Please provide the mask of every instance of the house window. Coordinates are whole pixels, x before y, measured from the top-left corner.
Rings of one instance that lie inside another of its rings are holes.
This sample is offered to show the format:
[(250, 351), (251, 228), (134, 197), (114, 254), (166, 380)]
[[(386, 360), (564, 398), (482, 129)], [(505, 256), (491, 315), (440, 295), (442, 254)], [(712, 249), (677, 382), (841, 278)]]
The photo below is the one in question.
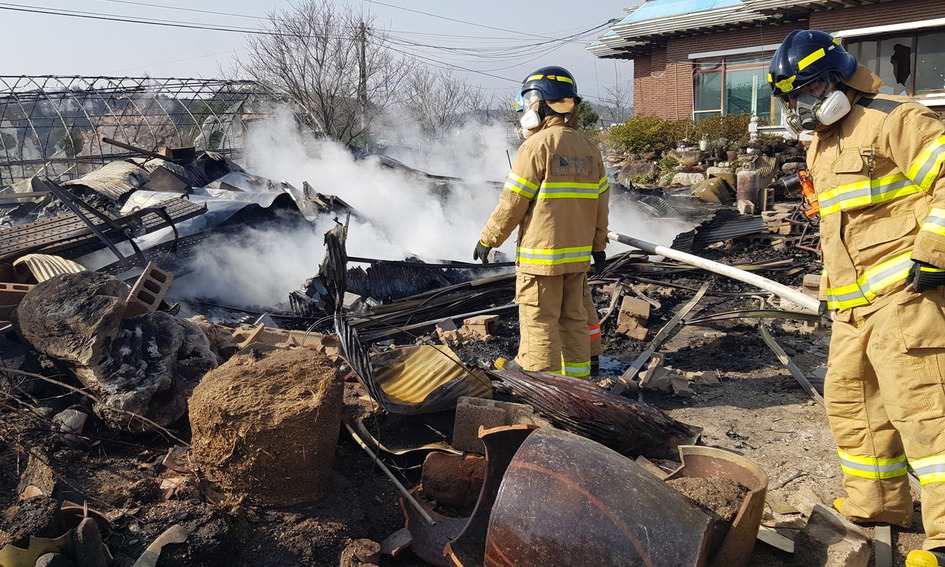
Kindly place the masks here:
[(938, 29), (913, 33), (898, 33), (890, 35), (858, 38), (848, 40), (845, 45), (848, 51), (857, 58), (858, 62), (878, 74), (884, 83), (881, 93), (901, 95), (925, 95), (945, 92), (945, 30)]
[(694, 119), (731, 114), (750, 114), (752, 110), (752, 95), (756, 97), (757, 113), (762, 123), (769, 123), (773, 114), (777, 120), (776, 109), (766, 77), (770, 55), (725, 57), (720, 60), (696, 62), (694, 74)]
[(701, 63), (696, 66), (694, 78), (694, 115), (696, 119), (712, 116), (718, 116), (722, 114), (722, 99), (723, 67), (722, 63)]

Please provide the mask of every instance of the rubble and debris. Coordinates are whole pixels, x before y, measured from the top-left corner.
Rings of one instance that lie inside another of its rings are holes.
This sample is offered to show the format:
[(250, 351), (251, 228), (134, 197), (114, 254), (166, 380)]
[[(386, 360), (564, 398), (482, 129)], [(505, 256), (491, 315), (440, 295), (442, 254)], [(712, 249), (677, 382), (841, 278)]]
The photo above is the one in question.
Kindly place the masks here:
[(16, 308), (22, 300), (35, 286), (31, 284), (8, 283), (0, 282), (0, 319), (8, 320)]
[(537, 416), (534, 409), (530, 405), (473, 397), (463, 396), (457, 400), (453, 430), (452, 446), (461, 451), (480, 454), (484, 452), (484, 448), (479, 438), (479, 428), (491, 429), (496, 427), (518, 424), (537, 426), (548, 425), (546, 421)]
[(484, 457), (472, 454), (458, 455), (431, 451), (423, 461), (421, 482), (424, 497), (437, 503), (438, 506), (445, 506), (462, 515), (471, 515), (485, 478), (486, 465)]
[[(702, 488), (697, 488), (696, 493), (711, 494), (709, 486), (718, 482), (705, 480), (712, 477), (727, 479), (729, 497), (720, 502), (723, 508), (738, 492), (740, 500), (730, 526), (716, 523), (714, 536), (723, 538), (721, 544), (712, 557), (713, 564), (742, 566), (749, 564), (764, 510), (769, 481), (766, 473), (753, 461), (733, 452), (713, 447), (685, 446), (679, 448), (681, 466), (665, 478), (667, 482), (689, 478), (702, 479)], [(737, 483), (740, 488), (732, 490), (731, 482)], [(705, 501), (701, 496), (696, 500)]]
[(160, 269), (153, 262), (149, 262), (136, 282), (132, 286), (125, 303), (124, 317), (127, 318), (155, 311), (159, 308), (173, 281), (173, 274)]
[(169, 527), (156, 538), (145, 550), (131, 567), (156, 567), (160, 558), (163, 548), (168, 545), (184, 543), (187, 539), (189, 534), (181, 525), (176, 524)]
[(28, 272), (32, 280), (27, 283), (40, 283), (60, 274), (86, 271), (85, 267), (73, 261), (56, 256), (43, 254), (28, 254), (18, 258), (12, 263), (12, 267), (20, 276), (22, 281), (26, 279), (24, 272)]
[(55, 474), (51, 467), (47, 464), (48, 459), (41, 458), (36, 454), (30, 452), (25, 468), (20, 476), (20, 480), (17, 489), (21, 500), (26, 500), (38, 497), (53, 497), (57, 484)]
[(892, 530), (890, 525), (879, 525), (874, 528), (873, 535), (873, 549), (874, 563), (875, 567), (893, 567), (893, 547)]
[(189, 396), (205, 372), (218, 364), (204, 333), (194, 324), (159, 310), (123, 320), (129, 290), (127, 285), (112, 277), (95, 272), (82, 272), (75, 274), (63, 274), (39, 284), (21, 301), (17, 309), (18, 325), (21, 335), (36, 350), (70, 366), (78, 378), (97, 397), (96, 412), (117, 425), (128, 421), (128, 413), (134, 413), (162, 425), (168, 425), (185, 415)]
[[(741, 565), (760, 554), (764, 564), (785, 565), (784, 555), (765, 563), (773, 549), (749, 547), (757, 539), (818, 561), (845, 554), (859, 562), (861, 546), (839, 551), (803, 535), (794, 540), (810, 485), (838, 492), (840, 475), (827, 464), (833, 447), (808, 398), (821, 396), (826, 342), (809, 328), (830, 325), (814, 313), (797, 312), (817, 297), (819, 224), (797, 190), (781, 182), (803, 168), (803, 153), (793, 148), (735, 148), (710, 139), (702, 150), (688, 143), (663, 164), (657, 155), (610, 156), (612, 201), (679, 230), (668, 253), (612, 250), (602, 274), (588, 274), (592, 300), (601, 318), (603, 353), (599, 382), (487, 369), (493, 359), (513, 357), (518, 347), (513, 262), (484, 265), (438, 258), (346, 256), (344, 238), (373, 220), (314, 177), (298, 186), (252, 172), (184, 137), (178, 141), (86, 140), (122, 149), (107, 159), (83, 161), (69, 174), (25, 177), (0, 198), (0, 285), (0, 470), (0, 511), (37, 520), (16, 530), (18, 555), (33, 542), (29, 565), (61, 531), (45, 530), (38, 511), (51, 496), (107, 501), (119, 537), (99, 534), (120, 565), (223, 563), (282, 564), (380, 565), (379, 552), (398, 555), (395, 564), (481, 565), (502, 533), (557, 533), (554, 521), (532, 526), (526, 516), (545, 521), (569, 510), (541, 490), (540, 459), (519, 460), (518, 450), (534, 435), (586, 447), (595, 441), (615, 451), (605, 459), (634, 480), (647, 476), (647, 494), (659, 496), (660, 513), (705, 519), (699, 526), (660, 525), (650, 532), (675, 545), (660, 562), (699, 557), (714, 564)], [(195, 250), (285, 219), (315, 226), (333, 222), (341, 236), (326, 237), (327, 260), (296, 291), (261, 306), (194, 296), (190, 291)], [(502, 546), (525, 563), (554, 548), (554, 563), (596, 560), (575, 543), (575, 529), (595, 530), (587, 539), (607, 537), (612, 527), (585, 506), (569, 517), (558, 548)], [(805, 302), (782, 306), (749, 284), (716, 277), (673, 258), (680, 250), (790, 286)], [(700, 441), (745, 452), (743, 473), (704, 480), (688, 444)], [(384, 166), (407, 172), (438, 197), (459, 190), (459, 178), (430, 174), (384, 156), (374, 156)], [(722, 532), (715, 518), (679, 495), (672, 485), (693, 484), (734, 522)], [(781, 483), (769, 501), (775, 528), (758, 530), (766, 481), (755, 470), (764, 469)], [(499, 490), (509, 471), (509, 483), (536, 483), (526, 508), (510, 504)], [(42, 562), (78, 564), (68, 551), (47, 547)], [(580, 450), (567, 450), (555, 474), (574, 474)], [(619, 517), (632, 513), (613, 497), (602, 497), (602, 507)], [(487, 442), (492, 427), (506, 427), (502, 444)], [(683, 187), (645, 186), (662, 175)], [(596, 546), (628, 553), (625, 539)], [(0, 557), (9, 552), (5, 523), (0, 529)], [(689, 471), (667, 484), (660, 480), (678, 474), (680, 458)], [(337, 436), (343, 405), (347, 435)], [(804, 446), (793, 453), (788, 438)], [(652, 526), (652, 516), (633, 525)]]
[(373, 377), (381, 392), (384, 407), (393, 412), (414, 414), (440, 411), (455, 406), (457, 399), (462, 396), (488, 397), (492, 394), (489, 380), (477, 369), (468, 369), (459, 359), (455, 352), (445, 345), (422, 345), (395, 349), (372, 358), (371, 363), (375, 369)]
[[(73, 212), (66, 213), (7, 228), (0, 228), (0, 262), (12, 261), (26, 254), (37, 252), (58, 255), (67, 258), (77, 258), (83, 254), (102, 248), (101, 241), (87, 224)], [(107, 237), (123, 236), (123, 227), (137, 225), (136, 234), (147, 234), (206, 213), (206, 206), (184, 198), (174, 198), (162, 202), (159, 207), (142, 209), (132, 213), (111, 217), (109, 223), (103, 223), (101, 233)]]
[(813, 399), (822, 405), (825, 404), (824, 398), (817, 389), (813, 386), (804, 373), (790, 358), (784, 350), (770, 334), (763, 321), (759, 323), (759, 330), (762, 338), (778, 359), (789, 371), (792, 376)]
[(377, 567), (380, 562), (381, 548), (381, 544), (369, 539), (357, 539), (348, 544), (342, 552), (340, 558), (339, 567)]
[(869, 565), (872, 553), (869, 534), (862, 528), (852, 523), (834, 510), (818, 504), (814, 506), (805, 528), (800, 532), (795, 540), (795, 560), (798, 565), (819, 565), (825, 567), (865, 567)]
[[(628, 459), (582, 437), (552, 428), (538, 428), (503, 453), (515, 453), (495, 469), (491, 463), (487, 475), (501, 474), (501, 482), (485, 484), (474, 514), (461, 535), (446, 548), (455, 565), (493, 564), (499, 561), (515, 564), (541, 565), (560, 564), (631, 565), (635, 564), (702, 565), (716, 552), (723, 541), (713, 529), (714, 519), (688, 503), (684, 497)], [(488, 514), (488, 527), (484, 540), (467, 531), (480, 533), (476, 517), (483, 518)], [(488, 434), (482, 437), (489, 448)], [(492, 458), (492, 452), (487, 449), (487, 458)]]
[(645, 350), (638, 355), (630, 366), (619, 378), (610, 389), (612, 393), (620, 395), (626, 387), (631, 387), (636, 375), (664, 340), (674, 333), (679, 324), (696, 306), (705, 294), (708, 288), (707, 282), (696, 293), (660, 330), (647, 346)]
[(666, 484), (681, 493), (698, 506), (702, 510), (716, 517), (722, 522), (730, 524), (734, 520), (747, 489), (732, 479), (718, 476), (702, 477), (683, 477), (667, 480)]
[(221, 366), (207, 373), (194, 391), (190, 400), (189, 419), (192, 432), (192, 454), (195, 465), (208, 479), (236, 497), (245, 495), (252, 501), (277, 505), (290, 505), (317, 501), (331, 489), (331, 473), (341, 420), (342, 388), (337, 362), (312, 349), (275, 350), (257, 359), (249, 355), (237, 355)]
[(533, 407), (540, 416), (550, 421), (553, 425), (596, 441), (624, 455), (635, 457), (641, 454), (658, 457), (673, 457), (678, 446), (692, 443), (697, 433), (686, 425), (674, 420), (658, 409), (647, 404), (609, 393), (588, 381), (541, 373), (527, 373), (508, 371), (490, 371), (495, 390)]
[(620, 306), (617, 321), (617, 332), (625, 334), (634, 339), (639, 340), (644, 340), (648, 334), (647, 322), (650, 316), (651, 306), (648, 302), (634, 297), (624, 297)]

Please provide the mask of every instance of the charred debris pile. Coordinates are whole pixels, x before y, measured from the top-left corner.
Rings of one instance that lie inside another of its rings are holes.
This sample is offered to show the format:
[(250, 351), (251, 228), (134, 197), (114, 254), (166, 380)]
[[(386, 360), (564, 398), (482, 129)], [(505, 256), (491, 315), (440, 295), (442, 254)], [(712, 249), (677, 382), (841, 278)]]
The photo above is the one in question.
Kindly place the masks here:
[[(37, 176), (0, 191), (0, 563), (5, 567), (44, 565), (433, 565), (538, 564), (663, 565), (748, 564), (757, 537), (789, 554), (792, 540), (760, 529), (769, 472), (734, 452), (699, 445), (699, 426), (674, 420), (664, 409), (710, 393), (724, 376), (709, 364), (671, 365), (660, 348), (683, 329), (703, 328), (719, 339), (693, 360), (744, 358), (738, 343), (761, 340), (813, 400), (820, 399), (820, 383), (793, 362), (775, 338), (787, 334), (817, 336), (822, 321), (755, 288), (631, 249), (613, 252), (604, 271), (589, 280), (604, 332), (603, 374), (592, 381), (495, 369), (496, 359), (514, 357), (517, 344), (513, 265), (498, 258), (494, 264), (348, 256), (346, 241), (360, 212), (313, 179), (301, 187), (253, 175), (226, 157), (189, 148), (149, 150), (122, 145), (136, 155), (67, 181)], [(679, 187), (639, 188), (614, 182), (612, 199), (653, 218), (690, 221), (696, 228), (677, 237), (673, 247), (764, 275), (816, 295), (816, 227), (789, 178), (802, 166), (800, 154), (788, 147), (780, 155), (746, 154), (723, 161), (685, 147), (679, 150)], [(174, 286), (186, 285), (192, 251), (208, 238), (285, 220), (326, 224), (323, 260), (295, 292), (262, 306), (176, 298)], [(457, 179), (427, 174), (387, 158), (371, 157), (416, 177), (432, 193), (454, 190)], [(623, 157), (608, 157), (616, 182), (633, 166)], [(644, 531), (658, 545), (636, 546)]]

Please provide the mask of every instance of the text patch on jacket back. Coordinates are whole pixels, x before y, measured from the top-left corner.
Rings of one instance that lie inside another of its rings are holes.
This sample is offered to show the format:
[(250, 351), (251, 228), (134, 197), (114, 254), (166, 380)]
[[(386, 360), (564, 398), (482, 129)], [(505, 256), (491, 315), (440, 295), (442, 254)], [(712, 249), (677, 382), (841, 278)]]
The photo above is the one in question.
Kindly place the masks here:
[(592, 158), (588, 157), (579, 157), (556, 154), (553, 155), (551, 162), (551, 175), (556, 178), (563, 177), (578, 178), (593, 177), (594, 173), (594, 162)]

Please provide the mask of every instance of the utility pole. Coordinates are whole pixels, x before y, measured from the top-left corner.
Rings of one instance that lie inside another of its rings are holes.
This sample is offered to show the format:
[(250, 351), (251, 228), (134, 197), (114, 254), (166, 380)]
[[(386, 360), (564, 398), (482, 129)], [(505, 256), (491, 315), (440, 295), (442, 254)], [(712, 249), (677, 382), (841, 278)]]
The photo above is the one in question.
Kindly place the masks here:
[(358, 99), (360, 110), (360, 124), (362, 131), (366, 129), (367, 123), (367, 85), (366, 54), (367, 32), (363, 19), (359, 24), (359, 42), (360, 46), (359, 61), (359, 76)]

